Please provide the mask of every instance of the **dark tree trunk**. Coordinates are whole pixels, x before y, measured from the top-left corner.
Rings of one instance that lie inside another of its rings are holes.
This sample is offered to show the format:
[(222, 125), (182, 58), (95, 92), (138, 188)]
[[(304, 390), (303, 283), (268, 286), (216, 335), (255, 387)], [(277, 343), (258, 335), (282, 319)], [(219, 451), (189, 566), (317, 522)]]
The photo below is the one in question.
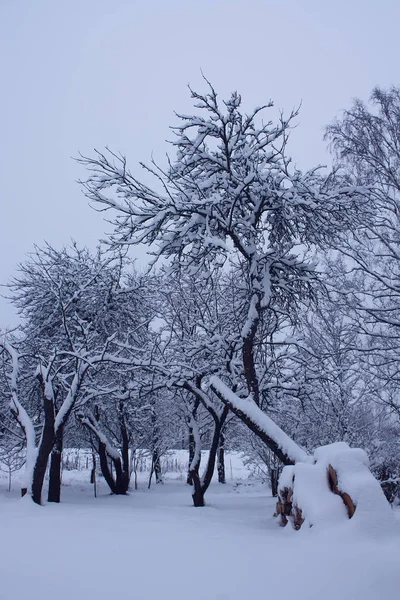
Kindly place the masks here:
[(278, 491), (279, 473), (279, 469), (277, 468), (272, 468), (270, 472), (271, 490), (273, 498), (278, 496)]
[(156, 480), (156, 484), (163, 484), (163, 480), (161, 470), (161, 461), (159, 452), (158, 448), (153, 451), (152, 461), (153, 467), (153, 468)]
[(116, 493), (115, 490), (115, 481), (113, 477), (109, 466), (107, 452), (106, 454), (105, 444), (100, 442), (98, 451), (99, 455), (100, 465), (101, 471), (104, 478), (112, 493)]
[(60, 426), (57, 432), (53, 449), (51, 454), (50, 465), (49, 483), (48, 498), (48, 502), (60, 503), (61, 487), (61, 473), (62, 461), (63, 439), (63, 426)]
[(128, 429), (125, 417), (125, 406), (122, 401), (120, 404), (120, 426), (122, 442), (121, 452), (122, 460), (122, 465), (120, 462), (121, 469), (117, 478), (117, 487), (119, 491), (115, 493), (126, 494), (128, 491), (130, 483), (130, 475), (129, 452), (129, 438)]
[(94, 415), (86, 417), (87, 421), (83, 418), (83, 422), (96, 437), (98, 441), (98, 452), (101, 471), (104, 478), (112, 493), (118, 495), (125, 495), (129, 489), (130, 479), (129, 450), (129, 438), (124, 411), (124, 404), (122, 401), (118, 408), (120, 429), (122, 441), (121, 451), (121, 455), (113, 451), (111, 455), (107, 453), (107, 444), (99, 429), (99, 412), (98, 407), (95, 407)]
[(219, 444), (221, 430), (225, 422), (227, 416), (229, 412), (229, 408), (225, 405), (220, 419), (214, 412), (213, 415), (215, 425), (207, 463), (205, 471), (200, 480), (198, 470), (192, 470), (191, 472), (194, 488), (192, 496), (194, 505), (196, 507), (201, 507), (205, 505), (204, 496), (211, 482), (213, 476)]
[(120, 459), (112, 459), (115, 469), (116, 474), (115, 481), (115, 489), (114, 493), (117, 495), (124, 495), (128, 492), (130, 478), (129, 477), (129, 470), (125, 471), (122, 467), (122, 463)]
[(212, 441), (209, 452), (209, 456), (205, 472), (202, 478), (202, 486), (205, 493), (209, 486), (211, 482), (213, 475), (215, 467), (216, 459), (219, 443), (220, 434), (221, 430), (229, 411), (228, 407), (224, 407), (222, 415), (220, 419), (215, 423), (215, 427), (213, 435)]
[(37, 457), (33, 471), (32, 486), (32, 498), (34, 502), (40, 505), (41, 503), (41, 497), (44, 480), (50, 454), (53, 448), (55, 440), (54, 421), (55, 423), (54, 406), (52, 401), (46, 398), (44, 400), (44, 408), (45, 418), (40, 445), (39, 445)]
[(115, 470), (115, 478), (113, 475), (110, 466), (106, 449), (105, 444), (100, 442), (98, 453), (99, 451), (100, 466), (102, 474), (112, 493), (116, 495), (125, 495), (128, 491), (130, 479), (129, 474), (129, 470), (125, 471), (122, 467), (122, 462), (120, 458), (117, 459), (111, 458), (112, 464)]
[[(196, 445), (194, 435), (193, 437), (193, 453), (190, 459), (188, 471), (187, 482), (190, 485), (194, 485), (194, 474), (196, 474), (199, 480), (199, 471), (201, 463), (201, 449), (196, 450)], [(197, 458), (195, 462), (196, 451), (197, 453)]]
[[(193, 481), (192, 476), (190, 470), (190, 466), (191, 466), (195, 456), (195, 438), (193, 432), (193, 428), (189, 425), (189, 456), (187, 480), (186, 483), (189, 485), (193, 485)], [(197, 398), (193, 407), (192, 414), (194, 419), (196, 418), (196, 414), (199, 406), (199, 401)], [(199, 458), (198, 462), (196, 466), (197, 472), (198, 472), (200, 466), (201, 458), (201, 453), (199, 453)]]
[(193, 480), (190, 469), (190, 465), (191, 465), (195, 455), (195, 441), (192, 428), (190, 426), (189, 429), (189, 466), (187, 475), (187, 479), (186, 483), (189, 485), (193, 485)]
[[(49, 501), (59, 502), (60, 497), (61, 475), (61, 459), (63, 430), (66, 422), (72, 410), (73, 403), (64, 415), (62, 420), (59, 425), (57, 436), (55, 429), (55, 403), (56, 396), (48, 396), (46, 393), (46, 386), (41, 374), (39, 378), (41, 383), (43, 392), (44, 425), (43, 429), (37, 457), (33, 472), (32, 485), (32, 498), (35, 503), (41, 504), (41, 497), (44, 479), (50, 455), (56, 442), (57, 442), (60, 448), (59, 456), (55, 457), (55, 461), (52, 466), (53, 470), (53, 481), (50, 482), (51, 492), (49, 488)], [(50, 500), (50, 493), (53, 498), (53, 490), (55, 499)], [(57, 440), (58, 432), (60, 437)]]
[(150, 488), (153, 475), (154, 473), (156, 480), (156, 484), (163, 483), (161, 474), (160, 449), (160, 433), (155, 404), (153, 404), (151, 416), (152, 428), (152, 457), (151, 470), (149, 479), (148, 488)]
[(39, 448), (38, 454), (33, 473), (32, 488), (32, 498), (34, 502), (40, 505), (41, 503), (41, 497), (43, 485), (47, 467), (50, 454), (52, 449), (54, 436), (49, 434), (47, 436), (43, 436), (41, 444)]
[(90, 479), (90, 483), (93, 484), (94, 488), (93, 487), (94, 493), (94, 497), (97, 498), (97, 490), (96, 469), (96, 455), (93, 449), (92, 450), (92, 466)]
[(226, 483), (225, 466), (225, 435), (221, 432), (220, 434), (218, 452), (217, 462), (218, 482), (224, 484)]
[[(247, 334), (243, 339), (242, 354), (244, 373), (249, 392), (252, 396), (258, 407), (260, 403), (259, 383), (256, 370), (254, 352), (254, 348), (255, 338), (259, 322), (259, 317), (254, 317), (253, 322)], [(258, 299), (255, 307), (257, 315), (259, 315), (261, 308), (260, 298)]]
[(96, 479), (96, 459), (94, 451), (92, 454), (92, 466), (90, 478), (90, 483), (93, 484), (95, 483)]
[(197, 471), (192, 471), (191, 473), (193, 484), (194, 490), (192, 496), (194, 507), (204, 507), (205, 505), (204, 496), (205, 492), (201, 483), (199, 475)]

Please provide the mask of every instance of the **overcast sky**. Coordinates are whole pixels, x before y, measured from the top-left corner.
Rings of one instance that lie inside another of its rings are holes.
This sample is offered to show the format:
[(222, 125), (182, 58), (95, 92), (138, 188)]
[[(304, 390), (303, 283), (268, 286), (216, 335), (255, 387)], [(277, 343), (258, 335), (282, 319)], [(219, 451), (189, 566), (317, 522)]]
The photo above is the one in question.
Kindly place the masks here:
[[(71, 238), (92, 247), (109, 227), (98, 213), (89, 208), (76, 182), (85, 172), (70, 158), (78, 153), (91, 154), (94, 147), (101, 149), (106, 145), (127, 155), (131, 170), (140, 174), (139, 160), (147, 161), (152, 154), (161, 161), (168, 148), (165, 139), (172, 139), (168, 127), (176, 122), (173, 111), (189, 112), (192, 105), (186, 84), (204, 91), (201, 68), (222, 97), (236, 88), (242, 95), (246, 109), (273, 99), (277, 107), (287, 111), (302, 102), (299, 124), (292, 136), (291, 153), (298, 166), (306, 168), (329, 160), (322, 137), (324, 126), (355, 97), (366, 99), (375, 84), (383, 87), (400, 84), (399, 62), (400, 52), (400, 1), (394, 0), (336, 0), (329, 2), (318, 0), (224, 0), (144, 0), (140, 1), (108, 0), (0, 0), (0, 56), (1, 66), (0, 123), (0, 283), (6, 283), (35, 244), (41, 245), (46, 240), (58, 247), (68, 243)], [(16, 323), (16, 316), (5, 300), (0, 299), (0, 327)]]

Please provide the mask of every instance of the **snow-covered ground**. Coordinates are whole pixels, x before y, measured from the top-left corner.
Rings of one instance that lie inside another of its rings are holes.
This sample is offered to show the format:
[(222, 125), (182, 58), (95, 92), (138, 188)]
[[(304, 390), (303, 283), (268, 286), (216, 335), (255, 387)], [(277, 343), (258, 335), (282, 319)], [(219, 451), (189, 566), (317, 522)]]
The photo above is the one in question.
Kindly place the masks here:
[(400, 535), (394, 526), (392, 533), (359, 535), (331, 530), (318, 531), (313, 528), (296, 532), (290, 528), (281, 529), (272, 517), (275, 502), (266, 486), (245, 480), (224, 485), (213, 483), (207, 495), (208, 506), (196, 509), (191, 506), (190, 488), (180, 479), (167, 479), (164, 485), (153, 485), (149, 491), (143, 483), (127, 497), (110, 496), (103, 482), (99, 486), (97, 499), (87, 477), (74, 477), (71, 470), (64, 487), (61, 504), (38, 507), (27, 498), (19, 500), (16, 492), (7, 493), (4, 479), (0, 493), (0, 529), (1, 535), (0, 600), (108, 600), (119, 597), (136, 600), (238, 600), (270, 598), (293, 598), (297, 600), (374, 600), (398, 597), (400, 588)]

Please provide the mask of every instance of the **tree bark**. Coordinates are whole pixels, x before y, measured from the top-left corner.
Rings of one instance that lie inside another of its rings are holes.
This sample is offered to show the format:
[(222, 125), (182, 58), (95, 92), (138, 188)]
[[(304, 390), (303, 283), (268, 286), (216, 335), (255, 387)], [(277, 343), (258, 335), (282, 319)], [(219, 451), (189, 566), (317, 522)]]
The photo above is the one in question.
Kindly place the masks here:
[(128, 492), (130, 478), (129, 475), (129, 471), (126, 471), (123, 469), (121, 459), (112, 459), (115, 469), (116, 476), (115, 477), (115, 489), (114, 493), (117, 495), (124, 495)]
[(193, 478), (190, 469), (190, 465), (191, 465), (195, 455), (195, 441), (192, 428), (190, 426), (189, 429), (189, 467), (187, 475), (187, 479), (186, 483), (189, 485), (193, 485)]
[(97, 490), (96, 469), (96, 455), (94, 450), (92, 448), (92, 466), (90, 479), (90, 483), (93, 484), (94, 488), (93, 487), (94, 493), (94, 497), (97, 498)]
[(129, 449), (130, 443), (128, 429), (125, 417), (125, 406), (122, 401), (119, 408), (120, 410), (120, 427), (122, 442), (121, 451), (122, 463), (120, 463), (121, 469), (117, 478), (117, 487), (119, 491), (116, 493), (122, 494), (126, 494), (128, 491), (130, 483), (130, 472)]
[(48, 502), (60, 503), (61, 487), (61, 471), (62, 461), (63, 439), (63, 426), (60, 426), (56, 434), (54, 446), (51, 453), (50, 464), (49, 484), (48, 497)]
[(221, 431), (219, 439), (219, 444), (218, 451), (217, 462), (218, 482), (224, 484), (226, 483), (225, 467), (225, 437), (222, 431)]
[(194, 507), (204, 507), (205, 505), (204, 497), (205, 491), (202, 486), (198, 472), (194, 470), (191, 473), (193, 484), (194, 490), (192, 496)]
[(273, 498), (278, 496), (279, 471), (279, 468), (271, 468), (270, 472), (271, 490)]
[(156, 484), (162, 484), (163, 482), (161, 474), (160, 449), (160, 432), (155, 407), (153, 404), (151, 417), (152, 425), (152, 457), (151, 470), (149, 479), (148, 488), (150, 488), (153, 475), (154, 473), (156, 481)]
[(104, 478), (106, 482), (110, 489), (111, 493), (115, 493), (115, 482), (110, 469), (108, 461), (108, 457), (106, 452), (106, 448), (105, 444), (100, 442), (98, 449), (100, 464), (101, 471)]
[[(193, 485), (193, 479), (190, 470), (190, 465), (192, 464), (195, 454), (195, 438), (193, 432), (193, 428), (189, 425), (189, 460), (188, 464), (189, 466), (188, 470), (186, 483), (189, 485)], [(196, 414), (199, 406), (199, 400), (196, 398), (194, 406), (192, 412), (193, 418), (196, 418)], [(200, 467), (201, 457), (201, 452), (199, 455), (199, 460), (197, 466), (197, 473)]]
[(55, 421), (54, 404), (50, 399), (46, 398), (44, 400), (44, 408), (45, 418), (40, 445), (39, 445), (37, 457), (33, 471), (32, 486), (32, 498), (34, 502), (40, 505), (41, 503), (41, 497), (44, 480), (50, 454), (53, 448), (55, 440), (55, 434), (54, 427)]
[(100, 466), (102, 474), (112, 494), (121, 495), (125, 495), (129, 489), (130, 479), (129, 440), (129, 436), (124, 411), (124, 404), (122, 401), (118, 408), (120, 432), (122, 441), (121, 443), (120, 454), (113, 448), (109, 446), (106, 436), (101, 433), (99, 422), (99, 415), (98, 406), (95, 407), (94, 414), (84, 415), (81, 416), (82, 422), (97, 439), (98, 443), (98, 450)]
[(112, 494), (119, 495), (125, 495), (129, 488), (130, 477), (129, 476), (129, 470), (125, 471), (122, 466), (122, 462), (120, 458), (117, 459), (110, 457), (115, 470), (115, 477), (114, 477), (110, 468), (108, 457), (105, 444), (100, 442), (98, 451), (100, 460), (100, 467), (104, 478)]
[(156, 480), (156, 484), (163, 484), (163, 481), (161, 469), (161, 461), (159, 451), (157, 447), (153, 452), (152, 460), (154, 472)]
[(192, 470), (191, 473), (193, 481), (194, 489), (192, 496), (193, 502), (195, 507), (200, 507), (205, 506), (204, 496), (211, 482), (215, 468), (216, 458), (219, 446), (221, 431), (229, 411), (229, 407), (225, 406), (220, 418), (214, 412), (212, 413), (215, 425), (207, 463), (205, 471), (200, 480), (198, 470)]
[[(253, 316), (253, 320), (247, 333), (243, 339), (242, 354), (242, 359), (245, 377), (249, 392), (258, 407), (260, 404), (260, 395), (258, 378), (256, 368), (254, 353), (254, 347), (255, 339), (260, 319), (258, 315), (260, 314), (261, 306), (260, 298), (257, 297), (254, 308), (255, 308), (256, 315)], [(256, 279), (253, 283), (253, 288), (260, 283)]]

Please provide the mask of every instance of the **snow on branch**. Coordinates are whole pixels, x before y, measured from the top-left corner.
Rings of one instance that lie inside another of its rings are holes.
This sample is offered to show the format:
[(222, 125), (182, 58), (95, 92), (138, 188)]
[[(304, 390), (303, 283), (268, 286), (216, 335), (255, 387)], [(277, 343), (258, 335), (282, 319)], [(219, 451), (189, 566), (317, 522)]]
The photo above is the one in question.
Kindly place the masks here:
[(97, 438), (101, 444), (103, 444), (106, 452), (111, 459), (116, 460), (120, 460), (120, 456), (118, 452), (112, 445), (107, 437), (101, 430), (98, 423), (93, 414), (88, 412), (86, 413), (80, 413), (77, 415), (81, 423), (87, 427)]
[[(226, 404), (228, 404), (232, 411), (249, 425), (252, 429), (257, 431), (271, 449), (274, 449), (276, 453), (284, 463), (289, 464), (299, 462), (309, 462), (311, 459), (306, 452), (299, 447), (292, 439), (257, 406), (253, 400), (241, 398), (233, 392), (218, 377), (214, 376), (210, 380), (210, 387), (215, 394)], [(253, 424), (253, 428), (249, 424)]]
[(82, 384), (85, 376), (89, 368), (89, 364), (80, 362), (75, 373), (71, 384), (69, 387), (68, 392), (55, 418), (55, 431), (57, 432), (60, 427), (64, 425), (69, 415), (75, 404)]

